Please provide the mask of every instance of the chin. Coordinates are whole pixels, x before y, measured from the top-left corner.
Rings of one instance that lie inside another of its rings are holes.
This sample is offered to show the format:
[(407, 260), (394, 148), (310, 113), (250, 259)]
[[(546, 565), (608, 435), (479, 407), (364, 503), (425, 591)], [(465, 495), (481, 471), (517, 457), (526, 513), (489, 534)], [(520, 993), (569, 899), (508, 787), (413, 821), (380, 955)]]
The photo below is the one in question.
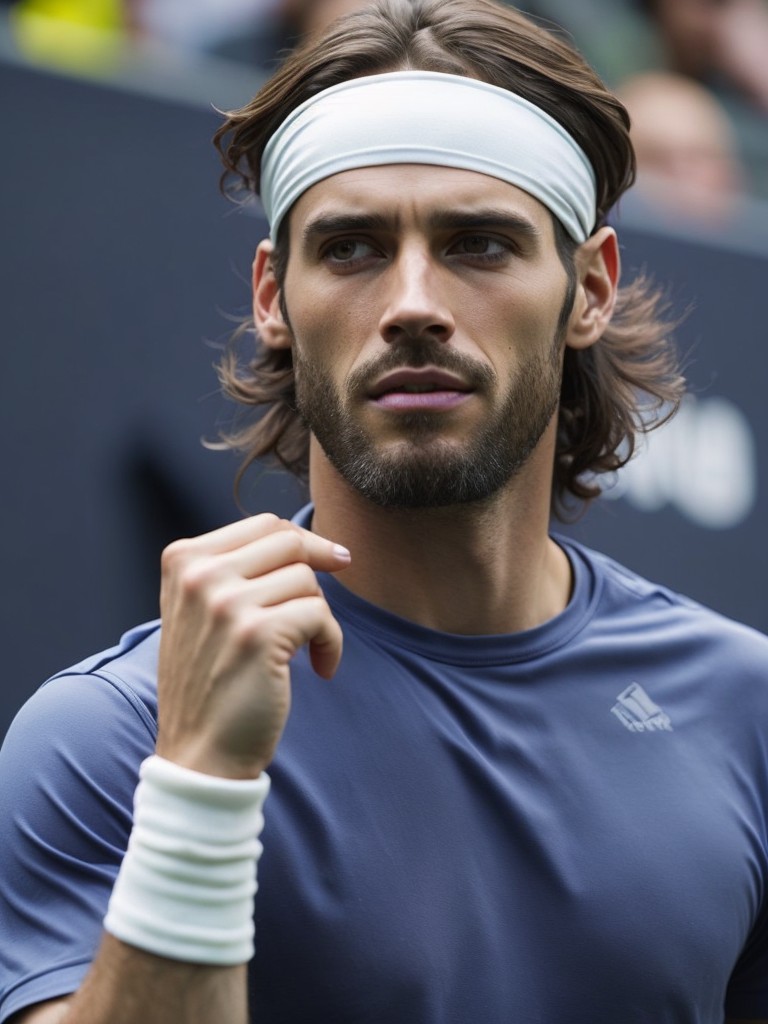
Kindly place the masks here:
[(377, 506), (394, 510), (432, 509), (486, 502), (495, 496), (515, 475), (527, 459), (529, 453), (520, 453), (520, 458), (500, 459), (498, 449), (485, 447), (480, 455), (475, 451), (457, 450), (457, 446), (441, 439), (432, 444), (423, 445), (403, 444), (397, 446), (397, 450), (386, 455), (359, 451), (352, 456), (348, 448), (340, 459), (339, 452), (326, 452), (328, 458), (350, 487)]

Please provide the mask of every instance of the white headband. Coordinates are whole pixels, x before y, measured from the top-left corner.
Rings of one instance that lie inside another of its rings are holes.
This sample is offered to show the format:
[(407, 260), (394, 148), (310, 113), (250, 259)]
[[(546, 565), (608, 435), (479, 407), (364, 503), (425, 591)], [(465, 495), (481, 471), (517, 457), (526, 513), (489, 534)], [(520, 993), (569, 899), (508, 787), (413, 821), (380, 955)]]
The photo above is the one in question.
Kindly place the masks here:
[(583, 150), (558, 122), (532, 103), (507, 90), (471, 78), (434, 72), (403, 71), (352, 79), (318, 93), (293, 110), (269, 140), (263, 155), (260, 193), (274, 242), (281, 222), (293, 203), (315, 183), (347, 169), (394, 164), (424, 164), (465, 169), (496, 177), (522, 189), (541, 201), (560, 221), (576, 242), (582, 243), (592, 232), (596, 216), (596, 189), (593, 169)]

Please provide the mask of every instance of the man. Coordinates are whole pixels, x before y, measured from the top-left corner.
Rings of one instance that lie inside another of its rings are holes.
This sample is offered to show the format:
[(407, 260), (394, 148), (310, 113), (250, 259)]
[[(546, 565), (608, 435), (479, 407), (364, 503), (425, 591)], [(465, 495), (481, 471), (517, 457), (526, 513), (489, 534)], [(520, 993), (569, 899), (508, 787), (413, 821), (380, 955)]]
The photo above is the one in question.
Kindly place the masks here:
[(632, 124), (631, 135), (638, 165), (638, 188), (641, 202), (684, 222), (710, 226), (716, 229), (737, 221), (745, 194), (746, 174), (741, 165), (732, 128), (726, 113), (713, 93), (692, 78), (670, 72), (654, 71), (632, 76), (620, 84), (618, 94), (630, 113)]
[[(114, 649), (49, 681), (20, 715), (3, 750), (2, 904), (4, 935), (1, 1015), (26, 1024), (294, 1022), (700, 1022), (768, 1019), (764, 895), (768, 873), (765, 685), (767, 641), (548, 532), (550, 503), (594, 495), (592, 474), (619, 466), (648, 403), (677, 400), (680, 388), (653, 296), (642, 282), (619, 294), (617, 241), (604, 216), (633, 177), (626, 115), (573, 50), (491, 0), (380, 0), (305, 46), (219, 134), (227, 166), (260, 192), (272, 228), (254, 263), (254, 320), (262, 346), (248, 370), (222, 369), (227, 388), (246, 404), (269, 403), (267, 414), (239, 436), (251, 459), (268, 453), (296, 471), (308, 464), (313, 503), (290, 524), (264, 514), (171, 546), (163, 557), (162, 622), (134, 630)], [(251, 898), (262, 841), (253, 948)]]

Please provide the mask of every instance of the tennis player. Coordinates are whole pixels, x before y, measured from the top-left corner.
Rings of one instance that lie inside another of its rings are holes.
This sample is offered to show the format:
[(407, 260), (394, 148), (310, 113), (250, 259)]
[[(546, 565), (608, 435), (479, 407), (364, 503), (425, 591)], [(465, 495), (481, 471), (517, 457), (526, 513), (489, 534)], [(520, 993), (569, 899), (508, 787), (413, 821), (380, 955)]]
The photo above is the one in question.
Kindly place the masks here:
[(619, 288), (619, 248), (606, 215), (634, 178), (626, 112), (570, 46), (494, 0), (377, 0), (296, 52), (248, 106), (229, 115), (217, 139), (228, 170), (261, 198), (272, 230), (253, 262), (253, 346), (244, 366), (233, 355), (220, 370), (228, 393), (266, 413), (232, 439), (253, 458), (270, 457), (309, 478), (312, 502), (290, 523), (266, 513), (170, 546), (163, 557), (162, 621), (135, 628), (116, 647), (50, 679), (19, 714), (0, 756), (0, 1020), (28, 1024), (709, 1024), (768, 1020), (768, 640), (549, 532), (550, 512), (597, 495), (600, 475), (624, 463), (653, 406), (674, 407), (683, 389), (657, 296), (643, 279)]

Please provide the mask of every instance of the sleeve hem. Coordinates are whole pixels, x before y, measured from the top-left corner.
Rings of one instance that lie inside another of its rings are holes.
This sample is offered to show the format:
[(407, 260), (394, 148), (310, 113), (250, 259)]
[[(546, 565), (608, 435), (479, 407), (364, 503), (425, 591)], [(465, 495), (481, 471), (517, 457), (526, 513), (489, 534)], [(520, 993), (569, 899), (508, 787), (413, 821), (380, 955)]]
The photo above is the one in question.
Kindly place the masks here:
[(12, 1015), (37, 1003), (73, 994), (81, 985), (91, 965), (91, 960), (84, 960), (27, 977), (11, 986), (0, 1000), (0, 1024), (9, 1019)]

